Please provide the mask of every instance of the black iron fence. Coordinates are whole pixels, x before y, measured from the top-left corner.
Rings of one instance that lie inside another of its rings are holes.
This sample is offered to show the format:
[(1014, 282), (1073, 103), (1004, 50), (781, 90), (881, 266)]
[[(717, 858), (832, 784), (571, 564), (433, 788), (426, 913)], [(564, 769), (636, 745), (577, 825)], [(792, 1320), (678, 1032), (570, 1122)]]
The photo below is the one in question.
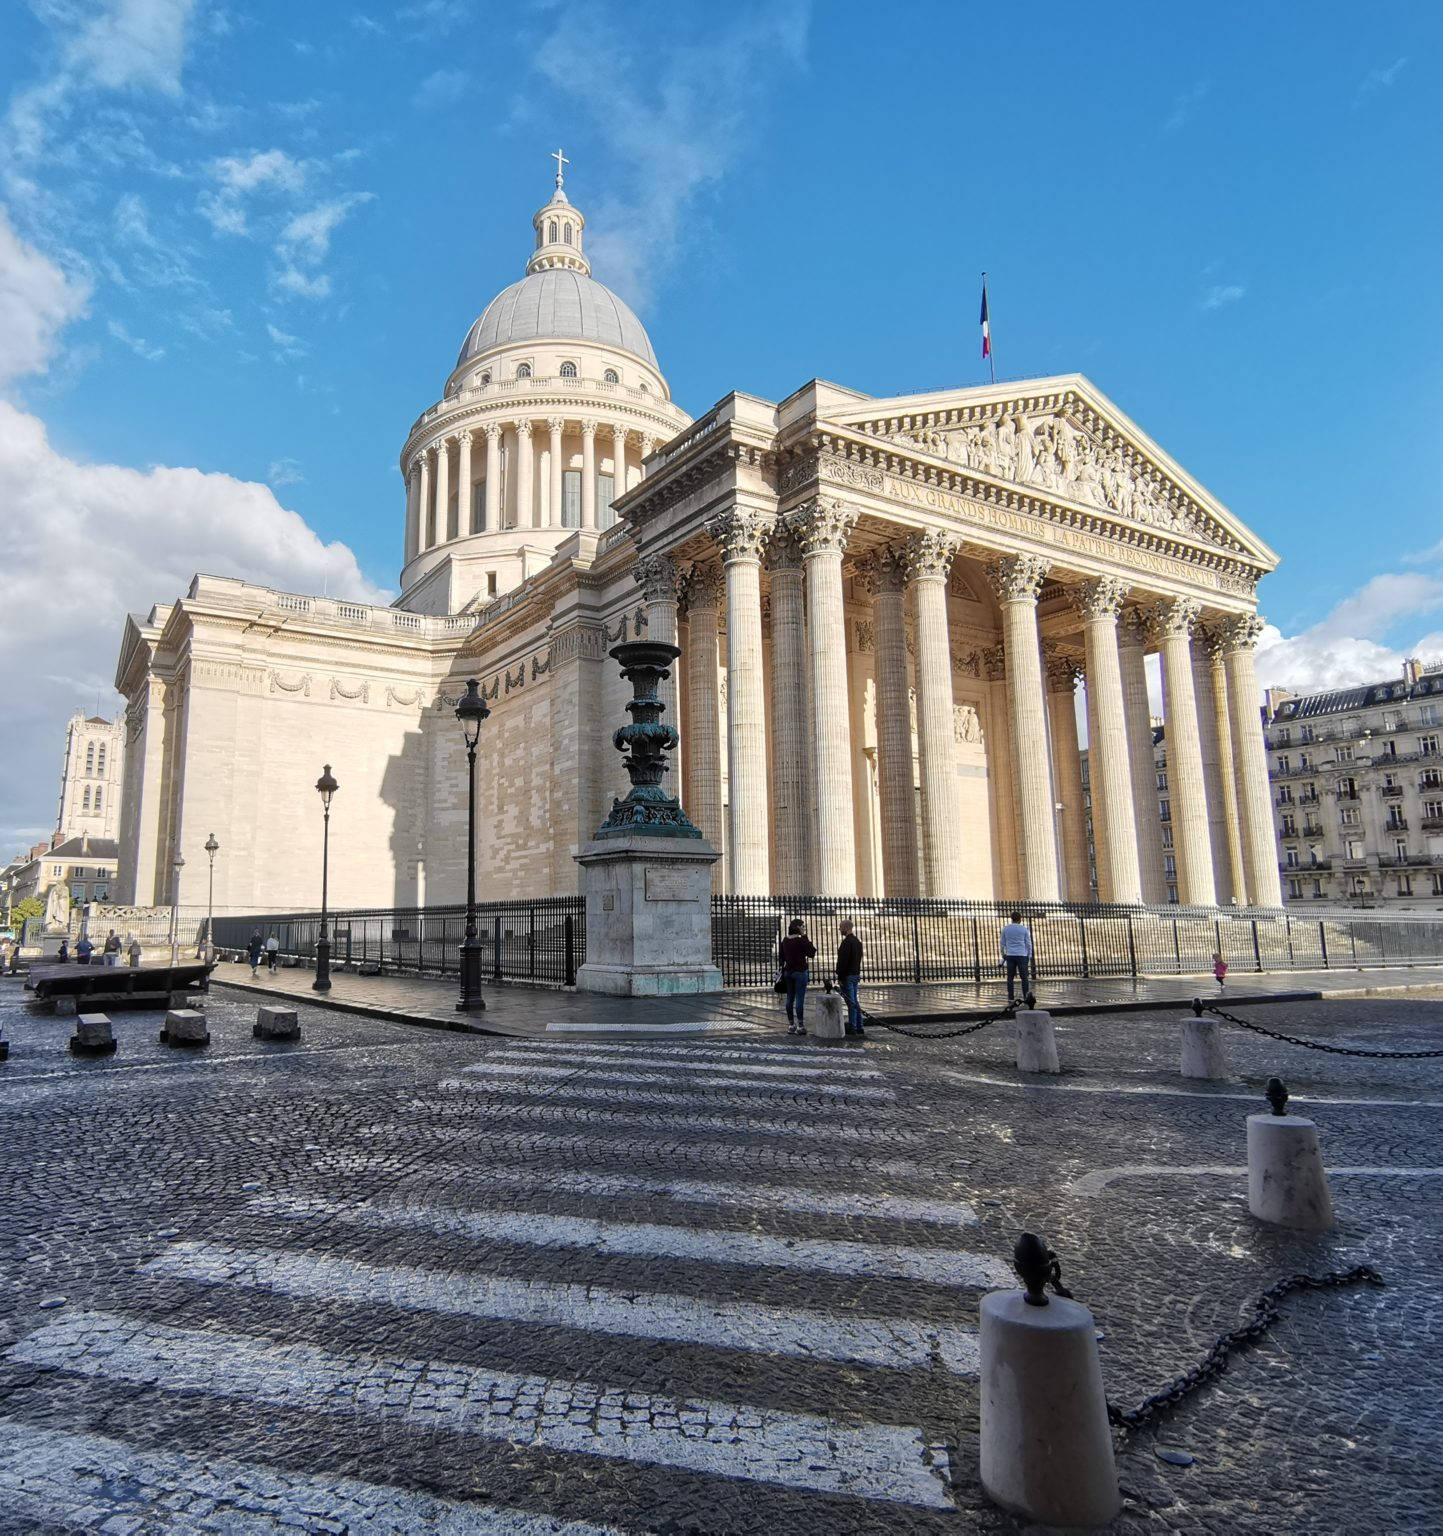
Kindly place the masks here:
[[(981, 981), (996, 979), (1000, 969), (1000, 931), (1017, 909), (1032, 932), (1037, 976), (1052, 980), (1206, 973), (1219, 952), (1235, 973), (1443, 962), (1443, 917), (1294, 915), (1284, 911), (1122, 907), (864, 898), (717, 896), (712, 898), (712, 954), (729, 987), (763, 986), (775, 979), (779, 943), (791, 919), (800, 916), (829, 968), (841, 918), (851, 918), (863, 945), (869, 984)], [(478, 934), (483, 950), (483, 974), (494, 979), (570, 986), (587, 953), (583, 898), (556, 897), (478, 905)], [(457, 975), (465, 920), (462, 906), (341, 911), (331, 915), (332, 966), (387, 974)], [(222, 950), (244, 951), (252, 932), (276, 936), (282, 956), (305, 964), (313, 959), (319, 928), (318, 912), (216, 917), (214, 942)]]
[[(332, 967), (380, 974), (459, 975), (460, 948), (465, 932), (465, 909), (460, 905), (419, 908), (346, 910), (333, 913), (329, 917)], [(517, 902), (478, 903), (477, 922), (484, 977), (559, 986), (571, 985), (585, 954), (585, 910), (581, 897), (556, 897)], [(282, 958), (303, 963), (313, 961), (321, 914), (313, 912), (216, 917), (215, 944), (221, 950), (244, 951), (257, 930), (264, 940), (275, 935)]]

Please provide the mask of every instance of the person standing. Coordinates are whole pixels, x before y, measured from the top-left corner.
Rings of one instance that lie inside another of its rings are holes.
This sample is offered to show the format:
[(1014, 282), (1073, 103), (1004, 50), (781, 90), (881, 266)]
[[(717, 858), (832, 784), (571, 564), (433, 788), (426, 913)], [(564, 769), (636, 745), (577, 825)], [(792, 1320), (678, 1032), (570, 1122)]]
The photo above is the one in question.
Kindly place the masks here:
[(143, 950), (137, 936), (132, 934), (127, 951), (130, 968), (138, 968), (141, 962)]
[(122, 946), (120, 938), (114, 930), (110, 930), (103, 945), (103, 964), (107, 966), (115, 966), (119, 964), (119, 958)]
[(804, 1035), (804, 999), (809, 976), (809, 960), (817, 954), (816, 947), (805, 934), (803, 921), (798, 918), (790, 921), (787, 937), (782, 940), (780, 948), (780, 960), (786, 991), (786, 1007), (789, 1035)]
[(1213, 973), (1221, 992), (1225, 987), (1225, 982), (1229, 967), (1220, 951), (1215, 951), (1213, 958)]
[(68, 964), (70, 960), (70, 953), (68, 937), (62, 937), (56, 957), (57, 963), (64, 964)]
[(248, 944), (248, 955), (253, 978), (258, 977), (260, 962), (264, 945), (261, 933), (258, 929), (253, 931)]
[(865, 1032), (858, 994), (863, 949), (851, 919), (843, 919), (839, 925), (841, 940), (837, 951), (836, 972), (838, 986), (848, 1010), (846, 1033), (864, 1037)]
[[(76, 963), (87, 967), (91, 962), (91, 957), (94, 947), (92, 942), (87, 934), (82, 934), (76, 944)], [(18, 953), (18, 941), (16, 948)]]
[(266, 959), (268, 971), (272, 972), (276, 969), (279, 947), (277, 936), (273, 933), (268, 936), (265, 946)]
[(1031, 931), (1023, 924), (1021, 912), (1012, 911), (1009, 923), (1002, 928), (1000, 936), (1001, 953), (1006, 972), (1008, 1002), (1015, 1002), (1014, 979), (1019, 977), (1024, 998), (1028, 995), (1034, 951)]

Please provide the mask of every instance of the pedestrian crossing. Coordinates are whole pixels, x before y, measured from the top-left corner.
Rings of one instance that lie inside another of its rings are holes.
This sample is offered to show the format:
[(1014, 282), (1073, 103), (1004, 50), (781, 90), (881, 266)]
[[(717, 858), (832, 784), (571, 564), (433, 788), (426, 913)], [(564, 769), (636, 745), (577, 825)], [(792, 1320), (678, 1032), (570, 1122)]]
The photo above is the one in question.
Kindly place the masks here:
[[(281, 1532), (318, 1507), (341, 1529), (514, 1536), (621, 1536), (669, 1521), (696, 1532), (748, 1527), (891, 1532), (902, 1509), (920, 1532), (951, 1530), (956, 1520), (949, 1442), (975, 1393), (980, 1292), (1016, 1283), (968, 1200), (929, 1173), (929, 1132), (909, 1123), (888, 1076), (860, 1052), (820, 1053), (733, 1040), (632, 1046), (574, 1041), (498, 1047), (460, 1074), (398, 1097), (394, 1116), (353, 1125), (303, 1179), (273, 1180), (200, 1236), (169, 1243), (99, 1297), (38, 1318), (4, 1354), (31, 1371), (38, 1423), (26, 1423), (24, 1393), (0, 1408), (0, 1502), (41, 1522), (79, 1504), (124, 1515), (145, 1489), (177, 1519), (156, 1531)], [(172, 1424), (165, 1449), (130, 1443), (109, 1415), (95, 1435), (52, 1411), (81, 1382), (91, 1403), (126, 1402), (143, 1386)], [(273, 1463), (290, 1434), (350, 1445), (333, 1475)], [(260, 1426), (253, 1444), (207, 1452), (207, 1441), (250, 1417)], [(427, 1468), (420, 1488), (398, 1466)]]

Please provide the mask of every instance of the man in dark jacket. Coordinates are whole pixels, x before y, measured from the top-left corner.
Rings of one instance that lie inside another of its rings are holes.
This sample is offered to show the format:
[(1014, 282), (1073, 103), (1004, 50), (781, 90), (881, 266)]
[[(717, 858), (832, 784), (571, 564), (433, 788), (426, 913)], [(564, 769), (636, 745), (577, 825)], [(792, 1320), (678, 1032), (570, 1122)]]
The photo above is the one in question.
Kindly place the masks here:
[(839, 989), (848, 1009), (847, 1033), (860, 1036), (865, 1033), (858, 995), (862, 954), (862, 946), (849, 919), (843, 919), (839, 926), (841, 937), (837, 955), (836, 973)]

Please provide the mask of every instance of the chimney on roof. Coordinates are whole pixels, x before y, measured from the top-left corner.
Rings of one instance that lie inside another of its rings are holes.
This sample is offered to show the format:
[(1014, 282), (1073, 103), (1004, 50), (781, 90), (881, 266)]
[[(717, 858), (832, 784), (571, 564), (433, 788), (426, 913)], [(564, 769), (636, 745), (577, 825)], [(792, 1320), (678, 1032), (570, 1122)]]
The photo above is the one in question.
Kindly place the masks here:
[(1422, 673), (1422, 664), (1417, 658), (1404, 658), (1403, 665), (1403, 681), (1410, 685), (1416, 684)]

